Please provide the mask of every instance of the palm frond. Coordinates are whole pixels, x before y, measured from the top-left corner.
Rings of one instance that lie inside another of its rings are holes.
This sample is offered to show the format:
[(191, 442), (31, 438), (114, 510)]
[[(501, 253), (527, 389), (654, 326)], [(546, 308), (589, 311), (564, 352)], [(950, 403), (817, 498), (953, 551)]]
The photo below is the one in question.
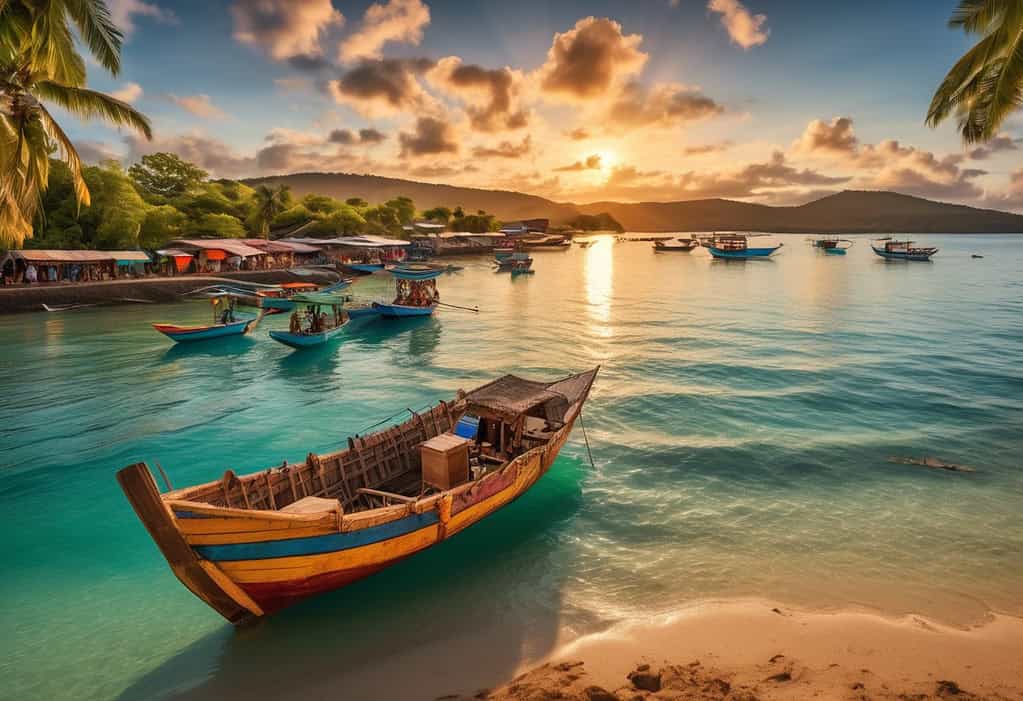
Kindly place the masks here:
[(928, 110), (926, 123), (933, 127), (945, 119), (957, 105), (961, 103), (969, 93), (965, 90), (997, 53), (1000, 38), (995, 35), (989, 35), (980, 41), (957, 61), (936, 90)]
[(1008, 6), (1017, 0), (962, 0), (952, 14), (948, 23), (950, 28), (960, 28), (969, 33), (984, 33), (991, 27), (999, 23), (1001, 17)]
[(76, 25), (83, 40), (92, 54), (102, 66), (115, 76), (120, 72), (120, 54), (123, 37), (122, 31), (114, 24), (107, 6), (103, 0), (65, 0), (68, 14)]
[(93, 118), (98, 117), (117, 125), (130, 127), (140, 132), (148, 139), (152, 140), (152, 128), (148, 118), (126, 103), (103, 93), (85, 88), (66, 86), (53, 81), (40, 81), (33, 86), (33, 92), (40, 98), (52, 101), (75, 115), (85, 118)]
[(91, 205), (91, 197), (81, 172), (82, 163), (76, 149), (70, 139), (45, 108), (41, 107), (39, 116), (41, 124), (47, 135), (57, 146), (61, 157), (71, 172), (73, 187), (79, 207)]
[(84, 86), (86, 81), (86, 71), (84, 61), (74, 45), (74, 39), (67, 24), (62, 2), (50, 2), (47, 6), (47, 11), (36, 16), (32, 22), (26, 42), (30, 66), (33, 74), (71, 86)]

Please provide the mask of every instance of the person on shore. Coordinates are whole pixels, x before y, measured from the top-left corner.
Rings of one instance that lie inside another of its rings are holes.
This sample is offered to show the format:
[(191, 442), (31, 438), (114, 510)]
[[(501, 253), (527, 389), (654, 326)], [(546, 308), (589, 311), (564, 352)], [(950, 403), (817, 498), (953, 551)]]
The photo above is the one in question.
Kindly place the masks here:
[(30, 263), (27, 267), (25, 271), (25, 279), (27, 283), (33, 284), (37, 282), (37, 270), (35, 266)]

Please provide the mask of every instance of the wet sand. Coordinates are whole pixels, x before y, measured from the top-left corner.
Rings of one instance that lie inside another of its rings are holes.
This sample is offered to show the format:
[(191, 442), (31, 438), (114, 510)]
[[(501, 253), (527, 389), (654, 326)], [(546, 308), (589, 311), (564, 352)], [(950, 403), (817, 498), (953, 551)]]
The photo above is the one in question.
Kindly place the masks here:
[(438, 695), (433, 698), (550, 699), (730, 699), (734, 700), (811, 698), (832, 699), (1023, 699), (1023, 619), (994, 615), (984, 624), (969, 628), (948, 627), (916, 616), (889, 618), (867, 612), (810, 613), (760, 601), (701, 604), (655, 620), (631, 623), (561, 645), (540, 665), (523, 672), (512, 681), (496, 688)]

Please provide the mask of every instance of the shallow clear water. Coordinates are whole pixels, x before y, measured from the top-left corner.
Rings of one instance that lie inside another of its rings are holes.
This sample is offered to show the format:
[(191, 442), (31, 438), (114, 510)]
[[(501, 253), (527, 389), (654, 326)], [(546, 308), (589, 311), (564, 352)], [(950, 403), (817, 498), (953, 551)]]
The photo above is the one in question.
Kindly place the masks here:
[[(770, 261), (719, 263), (697, 254), (653, 254), (648, 243), (602, 242), (588, 249), (537, 253), (533, 276), (494, 275), (485, 259), (457, 261), (466, 268), (439, 281), (445, 302), (480, 306), (480, 315), (449, 309), (423, 321), (353, 325), (345, 340), (320, 351), (296, 352), (268, 340), (265, 329), (286, 326), (287, 318), (270, 318), (254, 336), (198, 347), (173, 347), (147, 323), (205, 319), (203, 303), (128, 307), (0, 317), (3, 371), (0, 375), (0, 505), (3, 515), (0, 666), (9, 698), (218, 698), (231, 695), (356, 698), (316, 686), (372, 660), (474, 642), (473, 670), (500, 671), (548, 651), (559, 632), (585, 633), (617, 621), (707, 598), (761, 596), (809, 607), (870, 606), (890, 613), (917, 612), (955, 623), (977, 621), (990, 611), (1023, 614), (1023, 236), (927, 237), (943, 249), (932, 264), (884, 263), (860, 239), (847, 256), (821, 256), (792, 235), (780, 256)], [(297, 606), (252, 629), (235, 632), (174, 579), (116, 486), (114, 470), (137, 460), (159, 461), (177, 486), (216, 478), (228, 467), (240, 473), (340, 447), (347, 437), (406, 407), (419, 408), (506, 371), (553, 377), (597, 364), (604, 366), (584, 415), (595, 466), (590, 466), (579, 425), (552, 471), (528, 495), (462, 535), (357, 585)], [(933, 455), (977, 468), (976, 474), (959, 474), (888, 463), (891, 455)], [(387, 294), (391, 279), (377, 276), (357, 282), (358, 295)]]

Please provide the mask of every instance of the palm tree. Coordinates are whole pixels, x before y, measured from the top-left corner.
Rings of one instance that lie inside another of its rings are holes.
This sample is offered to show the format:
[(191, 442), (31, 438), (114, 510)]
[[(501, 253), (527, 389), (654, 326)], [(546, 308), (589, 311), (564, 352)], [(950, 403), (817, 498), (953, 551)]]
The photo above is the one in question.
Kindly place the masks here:
[(255, 188), (254, 200), (256, 208), (257, 220), (260, 226), (260, 231), (264, 239), (268, 239), (270, 223), (276, 216), (287, 208), (287, 200), (290, 193), (290, 188), (283, 184), (276, 187), (269, 186), (264, 184)]
[(931, 127), (937, 126), (954, 111), (959, 121), (959, 130), (966, 143), (984, 142), (997, 135), (1000, 125), (1013, 110), (1023, 105), (1023, 0), (961, 0), (949, 21), (949, 26), (983, 37), (954, 65), (934, 94), (926, 120)]
[(43, 103), (53, 103), (82, 118), (99, 118), (114, 124), (131, 127), (151, 140), (152, 134), (148, 119), (125, 102), (87, 88), (85, 63), (75, 46), (71, 24), (100, 65), (114, 75), (119, 74), (122, 33), (114, 26), (104, 0), (0, 0), (0, 246), (17, 246), (32, 235), (32, 226), (48, 181), (51, 155), (57, 153), (70, 169), (78, 206), (90, 204), (89, 192), (81, 173), (82, 164), (74, 145)]

